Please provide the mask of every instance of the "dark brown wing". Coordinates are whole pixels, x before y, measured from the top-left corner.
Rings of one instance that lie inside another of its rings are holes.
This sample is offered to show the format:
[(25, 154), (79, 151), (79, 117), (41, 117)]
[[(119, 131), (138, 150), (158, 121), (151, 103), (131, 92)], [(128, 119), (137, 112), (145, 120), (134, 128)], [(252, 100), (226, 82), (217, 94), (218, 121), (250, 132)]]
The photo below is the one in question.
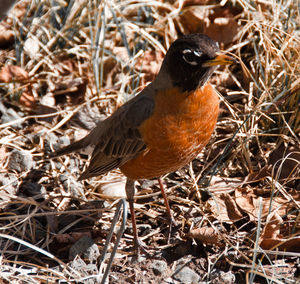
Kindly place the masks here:
[(115, 168), (119, 167), (129, 160), (133, 158), (145, 149), (146, 149), (146, 145), (138, 129), (142, 122), (149, 118), (154, 108), (154, 101), (152, 96), (151, 96), (141, 94), (136, 97), (125, 104), (121, 107), (110, 117), (101, 123), (90, 133), (91, 137), (89, 139), (92, 144), (96, 145), (92, 154), (92, 157), (89, 165), (85, 172), (80, 176), (79, 180), (101, 175)]

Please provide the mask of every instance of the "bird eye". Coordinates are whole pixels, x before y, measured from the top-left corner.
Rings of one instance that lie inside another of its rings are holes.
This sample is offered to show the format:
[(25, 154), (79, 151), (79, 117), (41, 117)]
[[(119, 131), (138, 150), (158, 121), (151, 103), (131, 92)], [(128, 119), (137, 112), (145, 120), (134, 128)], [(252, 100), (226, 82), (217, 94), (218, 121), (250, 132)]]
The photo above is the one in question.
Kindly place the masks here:
[(184, 61), (191, 65), (195, 65), (194, 66), (198, 65), (198, 61), (202, 54), (201, 52), (194, 50), (188, 49), (184, 49), (182, 53), (183, 53), (183, 57)]

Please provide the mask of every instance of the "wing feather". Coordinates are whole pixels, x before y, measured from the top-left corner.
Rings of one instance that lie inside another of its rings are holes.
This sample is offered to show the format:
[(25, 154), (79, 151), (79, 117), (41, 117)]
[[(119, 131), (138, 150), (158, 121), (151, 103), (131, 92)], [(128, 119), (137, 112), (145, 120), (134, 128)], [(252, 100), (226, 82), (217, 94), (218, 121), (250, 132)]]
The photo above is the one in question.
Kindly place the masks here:
[[(80, 180), (103, 174), (122, 165), (127, 161), (133, 158), (146, 149), (147, 146), (143, 140), (138, 128), (151, 114), (154, 108), (154, 99), (150, 96), (140, 94), (117, 110), (113, 115), (101, 123), (92, 131), (90, 140), (95, 142), (95, 146), (90, 163), (85, 172), (81, 175)], [(99, 126), (99, 131), (96, 130)], [(98, 137), (96, 135), (100, 133)]]

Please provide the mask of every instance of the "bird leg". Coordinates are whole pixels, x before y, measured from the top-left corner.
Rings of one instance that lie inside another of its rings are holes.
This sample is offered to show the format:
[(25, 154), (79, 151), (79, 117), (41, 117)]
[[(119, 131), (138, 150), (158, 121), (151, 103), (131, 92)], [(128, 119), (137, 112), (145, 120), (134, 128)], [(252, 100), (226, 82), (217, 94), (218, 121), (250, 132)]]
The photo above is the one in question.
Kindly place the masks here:
[(133, 232), (134, 241), (133, 239), (134, 245), (134, 250), (137, 256), (139, 255), (140, 249), (144, 254), (148, 254), (147, 250), (143, 247), (138, 238), (137, 228), (136, 223), (134, 208), (134, 198), (135, 190), (134, 185), (135, 181), (127, 178), (125, 189), (126, 189), (126, 193), (129, 204), (131, 216)]
[(169, 220), (169, 227), (168, 242), (169, 244), (170, 240), (172, 227), (173, 223), (176, 227), (176, 223), (171, 213), (171, 212), (167, 196), (166, 196), (163, 183), (161, 178), (158, 178), (158, 180), (162, 195), (164, 199), (164, 202), (166, 207)]

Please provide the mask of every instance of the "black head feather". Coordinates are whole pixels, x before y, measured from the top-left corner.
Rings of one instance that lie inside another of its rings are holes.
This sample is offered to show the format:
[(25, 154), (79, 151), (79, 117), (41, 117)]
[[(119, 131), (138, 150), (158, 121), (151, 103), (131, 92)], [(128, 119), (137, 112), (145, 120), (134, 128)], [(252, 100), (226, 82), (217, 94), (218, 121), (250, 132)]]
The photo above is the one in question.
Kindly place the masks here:
[(216, 66), (206, 66), (205, 63), (210, 60), (216, 58), (219, 48), (217, 42), (216, 42), (207, 36), (202, 34), (191, 34), (182, 37), (173, 42), (168, 51), (165, 57), (164, 63), (166, 66), (171, 78), (173, 85), (182, 88), (183, 91), (192, 91), (205, 84), (216, 68)]

